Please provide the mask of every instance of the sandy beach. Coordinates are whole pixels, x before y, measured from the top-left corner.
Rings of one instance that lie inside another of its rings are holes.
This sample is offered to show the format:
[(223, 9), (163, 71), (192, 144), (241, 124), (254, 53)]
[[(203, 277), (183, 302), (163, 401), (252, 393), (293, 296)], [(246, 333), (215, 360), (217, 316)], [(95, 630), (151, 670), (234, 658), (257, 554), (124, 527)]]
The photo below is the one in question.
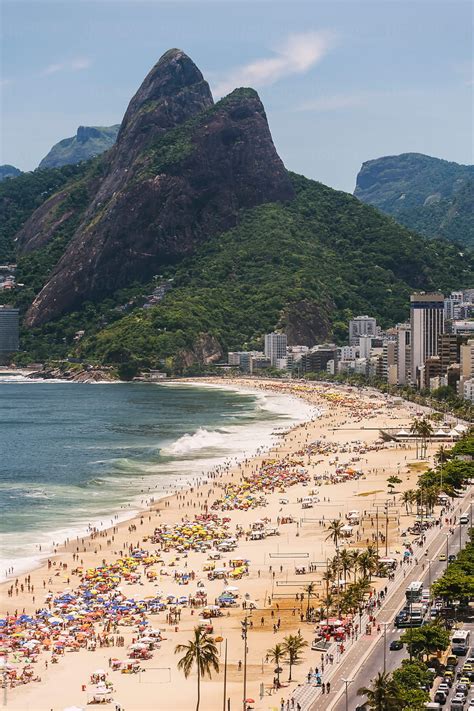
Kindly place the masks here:
[[(102, 697), (114, 699), (103, 707), (128, 711), (151, 709), (189, 711), (196, 703), (196, 674), (186, 679), (178, 669), (174, 646), (187, 643), (206, 606), (213, 606), (226, 589), (236, 604), (219, 608), (219, 616), (204, 620), (211, 626), (220, 652), (220, 672), (202, 682), (201, 709), (209, 711), (223, 708), (224, 649), (227, 641), (227, 694), (231, 709), (242, 709), (244, 652), (240, 621), (248, 619), (247, 696), (251, 709), (280, 711), (281, 699), (287, 699), (293, 690), (319, 662), (320, 654), (308, 647), (288, 684), (288, 666), (283, 664), (282, 689), (273, 690), (274, 665), (267, 660), (267, 650), (289, 634), (300, 632), (310, 645), (315, 636), (315, 623), (306, 621), (307, 598), (302, 593), (309, 582), (315, 582), (316, 594), (310, 605), (318, 610), (326, 589), (322, 581), (327, 558), (334, 555), (335, 546), (328, 538), (327, 525), (336, 518), (347, 522), (348, 511), (360, 511), (360, 521), (343, 544), (352, 550), (378, 544), (380, 554), (400, 560), (404, 549), (400, 535), (414, 519), (401, 503), (399, 493), (414, 487), (420, 468), (415, 459), (415, 446), (381, 442), (380, 427), (408, 428), (420, 407), (386, 397), (377, 392), (339, 386), (239, 379), (225, 382), (225, 386), (269, 390), (301, 398), (319, 410), (319, 416), (279, 435), (276, 447), (233, 466), (220, 467), (192, 487), (156, 502), (135, 518), (62, 545), (42, 567), (7, 581), (0, 588), (0, 618), (25, 615), (32, 618), (44, 606), (60, 621), (44, 620), (44, 629), (19, 639), (33, 641), (28, 652), (10, 651), (7, 658), (18, 680), (27, 664), (29, 683), (8, 682), (8, 708), (26, 711), (61, 711), (68, 707), (86, 708), (97, 687), (90, 684), (93, 672), (104, 670), (94, 680), (104, 679), (111, 691)], [(93, 586), (105, 603), (121, 605), (121, 614), (86, 615), (75, 593), (79, 590), (91, 597)], [(137, 659), (138, 673), (122, 673), (132, 662), (133, 645), (151, 629), (160, 630), (155, 642), (144, 643), (144, 659)], [(387, 477), (397, 474), (402, 480), (395, 495), (388, 494)], [(228, 539), (236, 539), (230, 550), (217, 550)], [(380, 590), (388, 581), (376, 577), (374, 587)], [(375, 536), (377, 511), (380, 517), (379, 540)], [(128, 614), (126, 601), (135, 601)], [(269, 534), (259, 540), (259, 529)], [(429, 447), (429, 457), (438, 445)], [(388, 500), (388, 515), (382, 513)]]

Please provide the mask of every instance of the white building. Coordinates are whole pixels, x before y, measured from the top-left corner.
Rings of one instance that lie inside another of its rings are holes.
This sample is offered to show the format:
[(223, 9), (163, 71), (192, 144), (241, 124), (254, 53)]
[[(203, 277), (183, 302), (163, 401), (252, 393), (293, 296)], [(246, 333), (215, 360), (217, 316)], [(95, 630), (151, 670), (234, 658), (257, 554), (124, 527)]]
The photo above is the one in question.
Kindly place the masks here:
[(464, 399), (474, 403), (474, 379), (470, 379), (463, 382), (463, 392), (462, 394)]
[(375, 337), (377, 334), (377, 326), (376, 319), (368, 316), (369, 315), (362, 315), (350, 320), (349, 325), (349, 345), (358, 345), (360, 336), (368, 336)]
[(400, 385), (404, 385), (410, 382), (411, 341), (411, 327), (410, 323), (399, 323), (396, 328), (397, 332), (397, 351), (396, 355), (397, 367), (397, 383)]
[(372, 345), (372, 337), (368, 335), (361, 335), (359, 338), (359, 358), (369, 358), (371, 353)]
[(439, 335), (444, 331), (444, 295), (437, 293), (416, 293), (411, 295), (410, 300), (411, 349), (411, 382), (416, 384), (417, 380), (418, 369), (423, 366), (427, 358), (438, 353), (438, 345)]
[(456, 316), (455, 315), (455, 307), (463, 302), (464, 300), (463, 292), (452, 292), (450, 296), (444, 299), (444, 315), (445, 319), (449, 320), (453, 320)]
[(265, 355), (270, 361), (272, 366), (276, 367), (278, 359), (286, 358), (287, 354), (287, 338), (286, 334), (273, 332), (269, 334), (265, 335)]
[(342, 346), (339, 350), (339, 360), (354, 360), (358, 357), (359, 353), (359, 348), (356, 346)]

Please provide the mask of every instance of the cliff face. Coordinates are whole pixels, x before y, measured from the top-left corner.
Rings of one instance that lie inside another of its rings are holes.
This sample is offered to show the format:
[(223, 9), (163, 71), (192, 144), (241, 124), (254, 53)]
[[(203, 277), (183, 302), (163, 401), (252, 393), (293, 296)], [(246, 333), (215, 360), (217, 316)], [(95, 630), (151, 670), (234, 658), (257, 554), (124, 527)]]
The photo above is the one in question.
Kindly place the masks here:
[(101, 154), (109, 149), (114, 145), (120, 126), (116, 125), (108, 127), (79, 126), (76, 135), (62, 140), (55, 144), (44, 158), (43, 158), (38, 167), (42, 169), (59, 167), (65, 165), (74, 164), (84, 161)]
[[(85, 180), (84, 189), (94, 195), (84, 211), (82, 220), (50, 278), (29, 309), (26, 319), (27, 325), (36, 326), (75, 308), (84, 300), (101, 298), (135, 279), (146, 279), (158, 271), (162, 265), (181, 259), (209, 236), (235, 225), (241, 209), (262, 203), (289, 199), (294, 195), (290, 180), (274, 148), (263, 107), (256, 93), (251, 90), (237, 90), (214, 106), (209, 87), (192, 61), (181, 50), (170, 50), (155, 65), (130, 103), (121, 125), (116, 144), (101, 160), (101, 176)], [(51, 203), (55, 214), (50, 216), (44, 206), (32, 216), (17, 240), (18, 248), (29, 251), (45, 244), (53, 236), (58, 210), (61, 215), (65, 209), (63, 197)], [(48, 235), (41, 225), (48, 225)]]

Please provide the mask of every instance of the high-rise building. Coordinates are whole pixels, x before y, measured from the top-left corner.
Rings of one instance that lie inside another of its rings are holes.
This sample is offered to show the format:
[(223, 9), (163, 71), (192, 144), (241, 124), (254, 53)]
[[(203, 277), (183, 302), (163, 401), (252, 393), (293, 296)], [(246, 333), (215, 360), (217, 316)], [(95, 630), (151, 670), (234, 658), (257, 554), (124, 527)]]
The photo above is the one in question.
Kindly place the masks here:
[(0, 305), (0, 354), (6, 354), (18, 351), (19, 347), (19, 310), (5, 305)]
[(368, 316), (369, 315), (360, 315), (349, 321), (349, 345), (358, 345), (360, 336), (368, 336), (375, 337), (377, 334), (377, 326), (376, 319)]
[(371, 353), (372, 345), (373, 338), (369, 335), (361, 335), (359, 338), (359, 358), (369, 358)]
[(277, 367), (277, 361), (286, 357), (287, 353), (287, 335), (283, 333), (279, 333), (273, 332), (265, 335), (265, 355), (270, 361), (273, 367)]
[(461, 378), (464, 380), (470, 379), (474, 377), (474, 339), (470, 339), (466, 344), (460, 346), (460, 356), (461, 374)]
[(397, 365), (397, 381), (398, 385), (404, 385), (410, 382), (411, 347), (411, 328), (410, 323), (399, 323), (396, 328), (397, 332), (397, 351), (396, 355)]
[(411, 382), (415, 384), (418, 380), (418, 369), (423, 366), (427, 358), (438, 354), (439, 335), (443, 332), (444, 320), (444, 296), (439, 293), (416, 293), (411, 295), (410, 300), (411, 349)]
[(452, 292), (448, 298), (444, 299), (444, 313), (445, 319), (449, 320), (453, 320), (456, 316), (455, 315), (455, 307), (463, 302), (464, 298), (463, 296), (463, 292)]
[(382, 376), (389, 384), (396, 384), (396, 365), (397, 343), (391, 340), (386, 340), (383, 345), (382, 360), (381, 364)]
[(447, 333), (443, 333), (439, 335), (438, 354), (440, 357), (442, 374), (445, 375), (449, 366), (460, 362), (460, 348), (463, 341), (463, 338), (457, 334)]
[(334, 368), (337, 373), (338, 351), (337, 346), (334, 344), (317, 345), (307, 353), (303, 355), (301, 360), (302, 370), (304, 373), (311, 372), (321, 372), (327, 370), (327, 365), (329, 361), (334, 361)]

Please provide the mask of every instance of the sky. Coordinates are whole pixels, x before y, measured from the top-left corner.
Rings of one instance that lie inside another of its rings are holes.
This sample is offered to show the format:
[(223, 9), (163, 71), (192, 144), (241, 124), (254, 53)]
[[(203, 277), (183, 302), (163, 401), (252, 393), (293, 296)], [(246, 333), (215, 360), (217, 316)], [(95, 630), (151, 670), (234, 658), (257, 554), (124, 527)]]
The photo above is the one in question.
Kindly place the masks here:
[(341, 190), (352, 192), (361, 162), (385, 155), (414, 151), (462, 163), (473, 163), (473, 3), (462, 0), (210, 0), (175, 0), (166, 3), (159, 0), (1, 0), (1, 50), (0, 163), (10, 163), (24, 170), (33, 170), (55, 142), (75, 134), (78, 125), (110, 125), (120, 122), (129, 101), (152, 66), (169, 47), (181, 47), (201, 69), (217, 99), (238, 86), (254, 86), (263, 101), (276, 148), (288, 168)]

